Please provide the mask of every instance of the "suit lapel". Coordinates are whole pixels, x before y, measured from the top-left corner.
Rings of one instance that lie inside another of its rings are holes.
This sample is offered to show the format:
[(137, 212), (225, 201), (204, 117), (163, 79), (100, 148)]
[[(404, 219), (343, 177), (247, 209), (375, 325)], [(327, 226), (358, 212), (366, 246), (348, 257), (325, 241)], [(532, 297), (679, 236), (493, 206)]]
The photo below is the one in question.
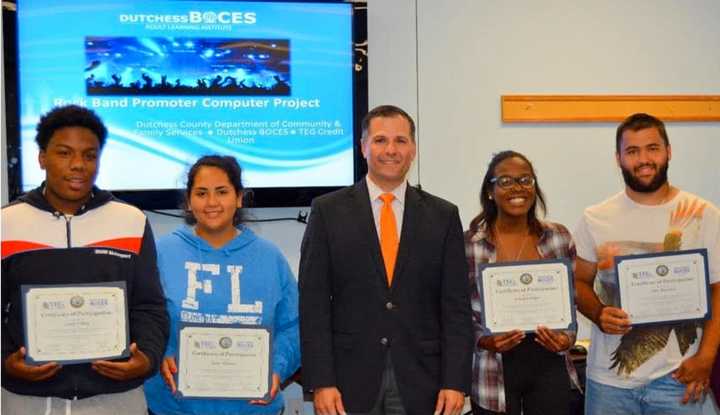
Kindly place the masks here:
[(410, 257), (411, 247), (416, 238), (415, 236), (418, 225), (419, 211), (421, 200), (419, 193), (414, 187), (407, 185), (404, 206), (403, 221), (399, 245), (398, 255), (395, 267), (393, 281), (393, 287), (396, 287), (402, 279), (402, 272)]
[(355, 184), (352, 194), (352, 212), (359, 212), (358, 220), (354, 221), (357, 225), (357, 232), (365, 237), (370, 256), (377, 275), (383, 281), (383, 286), (387, 287), (387, 279), (384, 264), (380, 250), (379, 239), (370, 202), (370, 198), (369, 193), (365, 179), (364, 179)]

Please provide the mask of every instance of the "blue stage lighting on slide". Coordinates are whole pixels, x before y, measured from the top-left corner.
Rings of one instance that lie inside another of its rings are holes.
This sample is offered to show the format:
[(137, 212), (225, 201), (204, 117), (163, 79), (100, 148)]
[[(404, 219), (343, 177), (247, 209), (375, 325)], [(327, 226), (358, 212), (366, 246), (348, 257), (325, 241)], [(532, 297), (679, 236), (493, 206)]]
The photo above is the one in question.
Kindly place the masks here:
[(151, 51), (156, 53), (157, 55), (164, 56), (165, 54), (161, 46), (157, 43), (151, 38), (147, 38), (143, 37), (145, 38), (139, 38), (139, 43)]

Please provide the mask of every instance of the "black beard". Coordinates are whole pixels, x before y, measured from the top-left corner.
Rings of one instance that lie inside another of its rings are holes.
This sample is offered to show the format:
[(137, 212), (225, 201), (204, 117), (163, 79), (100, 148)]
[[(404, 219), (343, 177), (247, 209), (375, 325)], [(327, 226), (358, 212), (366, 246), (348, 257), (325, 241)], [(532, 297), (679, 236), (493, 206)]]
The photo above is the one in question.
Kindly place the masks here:
[(656, 174), (650, 183), (645, 184), (640, 181), (633, 175), (631, 171), (621, 166), (622, 175), (626, 185), (635, 192), (644, 193), (651, 193), (656, 191), (666, 183), (667, 183), (667, 173), (669, 166), (669, 162), (666, 162), (665, 164), (658, 166)]

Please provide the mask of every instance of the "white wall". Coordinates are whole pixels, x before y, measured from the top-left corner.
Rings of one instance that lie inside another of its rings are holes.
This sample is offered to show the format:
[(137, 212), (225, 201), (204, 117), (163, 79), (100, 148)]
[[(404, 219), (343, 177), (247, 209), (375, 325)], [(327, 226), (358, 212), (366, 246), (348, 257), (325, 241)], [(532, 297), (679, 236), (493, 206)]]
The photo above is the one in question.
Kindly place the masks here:
[[(412, 73), (415, 60), (414, 25), (406, 16), (415, 14), (411, 1), (383, 2), (370, 0), (370, 104), (396, 102), (419, 114), (419, 177), (424, 188), (458, 204), (466, 226), (478, 210), (477, 191), (491, 153), (510, 148), (527, 154), (534, 163), (549, 203), (550, 218), (574, 227), (584, 208), (619, 190), (623, 184), (613, 161), (615, 123), (503, 125), (500, 120), (500, 94), (720, 94), (720, 59), (715, 51), (720, 40), (720, 3), (714, 0), (683, 2), (674, 0), (629, 2), (521, 1), (512, 2), (463, 0), (445, 2), (418, 0), (418, 75)], [(720, 126), (716, 123), (671, 123), (668, 129), (674, 152), (670, 173), (671, 181), (720, 205), (720, 169), (714, 167), (720, 150)], [(417, 76), (419, 80), (418, 96), (405, 85)]]

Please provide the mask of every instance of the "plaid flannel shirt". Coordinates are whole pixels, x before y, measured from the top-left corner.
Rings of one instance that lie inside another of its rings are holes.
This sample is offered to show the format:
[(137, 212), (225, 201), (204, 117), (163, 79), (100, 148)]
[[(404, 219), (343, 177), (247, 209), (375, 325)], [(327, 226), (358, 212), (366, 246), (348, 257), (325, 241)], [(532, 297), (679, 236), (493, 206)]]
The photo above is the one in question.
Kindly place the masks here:
[[(465, 232), (465, 244), (469, 273), (469, 282), (471, 286), (471, 299), (475, 340), (475, 345), (473, 357), (473, 380), (471, 398), (477, 405), (488, 410), (496, 412), (506, 412), (506, 407), (503, 372), (501, 354), (480, 348), (478, 344), (480, 337), (489, 334), (486, 328), (481, 325), (482, 307), (481, 308), (479, 287), (476, 281), (476, 275), (480, 265), (496, 262), (496, 248), (485, 229), (481, 229), (475, 232), (469, 230)], [(570, 232), (562, 225), (550, 222), (541, 222), (543, 231), (536, 247), (539, 256), (544, 259), (559, 258), (570, 258), (574, 265), (576, 254), (575, 248)], [(564, 352), (566, 365), (571, 382), (582, 391), (575, 368), (571, 361), (568, 353)], [(571, 341), (571, 345), (575, 342), (577, 326), (572, 330), (566, 331)]]

